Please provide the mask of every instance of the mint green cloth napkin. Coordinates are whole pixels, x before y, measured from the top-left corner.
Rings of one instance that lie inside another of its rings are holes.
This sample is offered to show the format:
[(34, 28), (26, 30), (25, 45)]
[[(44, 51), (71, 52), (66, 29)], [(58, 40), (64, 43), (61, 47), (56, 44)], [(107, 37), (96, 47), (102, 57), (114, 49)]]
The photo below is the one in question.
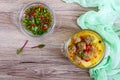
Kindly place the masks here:
[[(93, 30), (97, 32), (101, 35), (104, 40), (106, 45), (106, 49), (105, 56), (101, 63), (95, 67), (89, 70), (90, 76), (92, 78), (94, 78), (94, 80), (120, 80), (120, 28), (119, 24), (120, 25), (119, 21), (120, 19), (116, 22), (116, 20), (118, 17), (120, 13), (120, 0), (62, 0), (70, 3), (75, 2), (83, 6), (84, 7), (97, 7), (98, 9), (98, 11), (96, 11), (92, 10), (87, 12), (83, 15), (78, 18), (77, 22), (79, 26), (83, 29), (89, 29)], [(116, 23), (119, 25), (114, 25), (114, 23)]]

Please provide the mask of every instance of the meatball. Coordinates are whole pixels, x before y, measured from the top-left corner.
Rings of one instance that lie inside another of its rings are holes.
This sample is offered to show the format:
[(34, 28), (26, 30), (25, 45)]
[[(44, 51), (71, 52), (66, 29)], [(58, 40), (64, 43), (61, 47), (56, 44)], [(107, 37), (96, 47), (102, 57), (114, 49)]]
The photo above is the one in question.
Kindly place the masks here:
[(69, 49), (68, 47), (70, 53), (75, 54), (76, 50), (76, 46), (74, 45), (70, 46), (69, 45)]
[(77, 45), (77, 47), (80, 49), (78, 50), (84, 51), (86, 48), (86, 43), (84, 42), (79, 42)]
[(81, 58), (77, 56), (74, 57), (75, 62), (80, 63), (81, 62)]
[(73, 39), (75, 44), (76, 44), (82, 40), (78, 37), (74, 37)]
[(91, 36), (87, 36), (85, 39), (85, 41), (87, 44), (91, 44), (92, 40)]

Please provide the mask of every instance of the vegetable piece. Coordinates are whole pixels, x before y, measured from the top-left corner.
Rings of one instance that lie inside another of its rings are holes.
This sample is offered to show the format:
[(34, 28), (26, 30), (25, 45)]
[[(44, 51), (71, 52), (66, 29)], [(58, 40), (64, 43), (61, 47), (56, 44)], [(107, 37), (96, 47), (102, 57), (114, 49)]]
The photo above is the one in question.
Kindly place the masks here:
[(84, 50), (88, 53), (90, 53), (94, 52), (94, 47), (91, 45), (86, 45), (86, 50)]
[(81, 41), (84, 41), (84, 37), (82, 36), (80, 36)]
[(83, 53), (78, 53), (77, 56), (81, 58), (83, 60), (87, 62), (90, 61), (90, 57), (85, 53), (81, 52)]
[(36, 26), (36, 24), (31, 24), (30, 27), (31, 28)]
[(44, 25), (42, 28), (43, 31), (47, 29), (46, 25), (45, 27)]
[(84, 53), (82, 52), (80, 53), (78, 53), (77, 56), (81, 58), (83, 58), (84, 57)]
[(40, 4), (39, 8), (43, 8), (45, 6), (41, 5)]
[(36, 48), (44, 48), (46, 46), (44, 44), (40, 44), (38, 45), (30, 48), (33, 48), (31, 49)]
[(22, 53), (23, 49), (24, 49), (28, 42), (28, 40), (26, 40), (26, 41), (22, 47), (18, 49), (17, 50), (17, 54), (18, 54)]
[(36, 12), (35, 12), (31, 15), (34, 16), (36, 15)]

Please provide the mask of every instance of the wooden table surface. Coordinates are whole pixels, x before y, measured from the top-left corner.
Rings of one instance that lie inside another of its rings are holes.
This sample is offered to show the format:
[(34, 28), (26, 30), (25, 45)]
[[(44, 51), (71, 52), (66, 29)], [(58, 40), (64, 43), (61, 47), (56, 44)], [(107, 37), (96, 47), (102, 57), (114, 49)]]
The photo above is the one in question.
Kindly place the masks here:
[[(71, 35), (80, 30), (80, 29), (77, 25), (76, 21), (78, 17), (90, 9), (80, 7), (78, 4), (72, 3), (74, 4), (69, 4), (65, 3), (60, 0), (0, 0), (0, 80), (91, 80), (89, 76), (89, 73), (85, 70), (80, 69), (71, 64), (66, 57), (62, 54), (61, 50), (61, 46), (65, 40), (67, 40)], [(37, 1), (41, 1), (47, 3), (54, 10), (56, 17), (56, 25), (53, 33), (49, 36), (45, 38), (41, 39), (36, 39), (25, 36), (20, 30), (18, 25), (18, 21), (19, 13), (22, 7), (30, 2), (34, 2)], [(26, 40), (29, 40), (29, 42), (24, 50), (22, 54), (18, 55), (16, 54), (16, 50), (22, 46)], [(42, 43), (46, 45), (44, 48), (40, 49), (31, 49), (30, 47), (37, 45)]]

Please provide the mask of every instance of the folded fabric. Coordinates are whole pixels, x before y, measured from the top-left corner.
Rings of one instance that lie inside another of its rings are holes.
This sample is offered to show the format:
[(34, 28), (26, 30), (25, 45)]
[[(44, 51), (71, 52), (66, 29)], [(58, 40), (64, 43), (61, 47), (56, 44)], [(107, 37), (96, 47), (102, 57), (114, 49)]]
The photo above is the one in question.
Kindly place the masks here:
[[(120, 23), (119, 18), (117, 22), (116, 20), (119, 16), (120, 12), (120, 0), (62, 0), (70, 3), (75, 2), (83, 6), (84, 7), (98, 7), (98, 11), (90, 10), (92, 11), (87, 12), (83, 15), (78, 18), (77, 22), (79, 26), (83, 29), (90, 29), (95, 31), (99, 33), (102, 37), (105, 42), (106, 46), (106, 50), (105, 55), (106, 53), (105, 57), (100, 64), (93, 68), (89, 70), (90, 76), (90, 77), (95, 79), (96, 80), (120, 80), (120, 57), (119, 59), (120, 53)], [(117, 25), (114, 25), (114, 23), (117, 23)]]

